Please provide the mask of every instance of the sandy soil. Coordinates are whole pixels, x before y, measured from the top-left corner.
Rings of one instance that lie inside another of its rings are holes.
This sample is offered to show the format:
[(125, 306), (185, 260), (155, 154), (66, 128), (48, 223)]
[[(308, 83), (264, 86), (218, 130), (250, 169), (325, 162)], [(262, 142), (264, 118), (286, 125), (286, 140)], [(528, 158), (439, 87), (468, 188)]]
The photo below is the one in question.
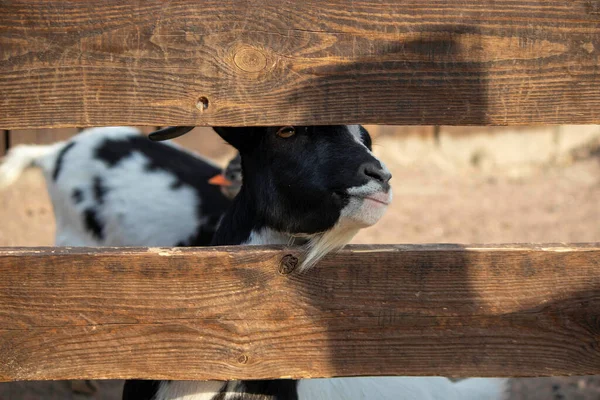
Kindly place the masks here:
[(596, 241), (600, 238), (600, 176), (600, 164), (595, 157), (575, 163), (567, 167), (551, 167), (530, 176), (515, 178), (501, 175), (480, 174), (474, 171), (462, 171), (447, 173), (435, 166), (414, 166), (410, 167), (395, 165), (392, 159), (388, 158), (387, 162), (393, 174), (394, 199), (390, 210), (378, 224), (361, 232), (354, 240), (358, 243), (494, 243), (527, 242), (573, 242)]
[[(502, 173), (480, 173), (477, 169), (448, 171), (436, 165), (415, 165), (408, 167), (397, 162), (394, 154), (383, 141), (376, 149), (393, 173), (394, 200), (390, 210), (379, 224), (359, 234), (354, 243), (423, 243), (434, 242), (465, 243), (540, 242), (587, 242), (598, 241), (600, 234), (600, 164), (598, 157), (591, 157), (564, 167), (547, 167), (527, 176), (515, 178)], [(41, 175), (35, 171), (30, 171), (14, 186), (0, 194), (0, 246), (52, 245), (54, 226), (52, 211)], [(583, 400), (600, 399), (600, 379), (596, 377), (572, 377), (566, 378), (513, 379), (511, 400)], [(0, 384), (0, 400), (83, 399), (91, 397), (74, 394), (66, 382), (20, 383)], [(121, 382), (104, 381), (94, 399), (117, 400)], [(217, 144), (211, 147), (211, 156), (219, 154), (222, 148)]]

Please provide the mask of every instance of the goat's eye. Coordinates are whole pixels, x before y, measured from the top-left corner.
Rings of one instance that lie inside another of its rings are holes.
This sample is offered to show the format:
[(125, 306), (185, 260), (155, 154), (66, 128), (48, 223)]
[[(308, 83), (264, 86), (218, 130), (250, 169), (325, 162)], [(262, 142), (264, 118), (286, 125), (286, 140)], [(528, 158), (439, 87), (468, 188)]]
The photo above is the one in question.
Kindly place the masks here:
[(296, 132), (294, 127), (292, 126), (286, 126), (279, 129), (276, 134), (278, 136), (282, 138), (288, 138), (293, 136)]

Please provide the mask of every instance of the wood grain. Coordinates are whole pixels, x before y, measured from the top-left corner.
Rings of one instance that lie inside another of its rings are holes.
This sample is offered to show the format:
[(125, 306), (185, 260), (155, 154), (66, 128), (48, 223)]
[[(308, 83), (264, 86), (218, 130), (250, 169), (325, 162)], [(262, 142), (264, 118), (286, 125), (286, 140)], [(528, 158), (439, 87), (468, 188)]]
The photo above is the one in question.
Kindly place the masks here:
[(3, 248), (0, 256), (0, 380), (115, 378), (205, 379), (304, 377), (361, 375), (531, 376), (600, 374), (600, 243), (590, 244), (476, 246), (442, 245), (351, 246), (338, 254), (326, 257), (317, 268), (304, 274), (280, 274), (280, 261), (286, 254), (297, 254), (297, 249), (274, 247), (236, 247), (169, 249)]
[[(143, 1), (14, 0), (1, 2), (0, 27), (0, 129), (118, 125), (255, 125), (361, 123), (415, 125), (498, 125), (600, 123), (600, 2), (596, 0), (475, 0), (467, 3), (442, 0), (397, 0), (259, 1)], [(208, 98), (208, 108), (199, 107), (199, 98)]]

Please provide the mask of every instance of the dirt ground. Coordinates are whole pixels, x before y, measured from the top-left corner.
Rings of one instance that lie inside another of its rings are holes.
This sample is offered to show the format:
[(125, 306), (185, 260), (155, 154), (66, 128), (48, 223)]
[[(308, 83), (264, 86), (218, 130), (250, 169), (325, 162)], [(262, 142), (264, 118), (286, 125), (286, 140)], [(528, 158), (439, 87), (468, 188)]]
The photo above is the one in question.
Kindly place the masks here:
[[(385, 143), (391, 138), (381, 138), (375, 148), (392, 172), (394, 196), (392, 206), (382, 221), (375, 226), (362, 232), (355, 238), (354, 243), (495, 243), (518, 242), (597, 242), (600, 237), (600, 159), (596, 154), (563, 166), (548, 165), (521, 176), (508, 175), (501, 171), (470, 169), (449, 169), (433, 164), (407, 165), (398, 162), (392, 146)], [(35, 171), (29, 171), (17, 184), (0, 194), (0, 246), (19, 246), (52, 245), (54, 226), (52, 211), (41, 175)], [(510, 400), (585, 400), (600, 399), (600, 377), (513, 379)], [(0, 400), (75, 399), (95, 399), (112, 400), (118, 398), (121, 383), (117, 381), (104, 381), (96, 395), (91, 397), (73, 394), (66, 382), (0, 383)], [(224, 162), (220, 146), (214, 145), (209, 156), (221, 155), (219, 162)]]

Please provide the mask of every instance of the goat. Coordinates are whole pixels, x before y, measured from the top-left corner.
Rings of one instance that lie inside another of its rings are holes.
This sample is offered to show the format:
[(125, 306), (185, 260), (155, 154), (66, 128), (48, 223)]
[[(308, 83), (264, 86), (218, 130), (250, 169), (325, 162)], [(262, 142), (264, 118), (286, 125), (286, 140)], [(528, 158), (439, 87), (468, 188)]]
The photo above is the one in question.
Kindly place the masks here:
[[(0, 188), (13, 183), (28, 166), (37, 166), (43, 171), (55, 214), (57, 228), (55, 242), (56, 246), (206, 246), (211, 242), (217, 224), (239, 189), (239, 157), (233, 159), (224, 174), (230, 179), (221, 179), (221, 170), (209, 161), (172, 143), (153, 143), (139, 133), (138, 129), (127, 127), (89, 128), (67, 141), (48, 145), (21, 145), (10, 149), (0, 169)], [(170, 206), (174, 201), (179, 205), (175, 208)]]
[[(304, 271), (310, 269), (322, 256), (343, 246), (361, 229), (374, 224), (382, 217), (392, 198), (390, 183), (391, 175), (384, 165), (372, 153), (370, 136), (362, 126), (342, 126), (214, 128), (219, 135), (238, 150), (241, 156), (243, 181), (240, 191), (225, 214), (211, 245), (248, 245), (297, 243), (303, 246), (305, 254), (298, 269)], [(444, 378), (365, 377), (361, 378), (349, 378), (243, 381), (126, 381), (123, 394), (123, 400), (221, 400), (225, 399), (246, 400), (351, 400), (355, 399), (434, 400), (496, 400), (501, 398), (505, 383), (503, 379), (472, 378), (456, 383)]]
[[(241, 186), (241, 160), (238, 154), (221, 174), (214, 164), (173, 144), (153, 143), (141, 135), (139, 130), (127, 127), (89, 128), (68, 141), (47, 145), (20, 145), (10, 149), (0, 169), (0, 187), (5, 187), (15, 182), (26, 168), (31, 166), (42, 168), (51, 198), (57, 224), (55, 244), (61, 246), (203, 246), (210, 244), (218, 221)], [(89, 391), (95, 389), (93, 382), (87, 381), (80, 384), (73, 381), (72, 385), (78, 385)], [(163, 207), (173, 201), (179, 204), (178, 208)], [(210, 185), (220, 186), (221, 196), (215, 187)]]

